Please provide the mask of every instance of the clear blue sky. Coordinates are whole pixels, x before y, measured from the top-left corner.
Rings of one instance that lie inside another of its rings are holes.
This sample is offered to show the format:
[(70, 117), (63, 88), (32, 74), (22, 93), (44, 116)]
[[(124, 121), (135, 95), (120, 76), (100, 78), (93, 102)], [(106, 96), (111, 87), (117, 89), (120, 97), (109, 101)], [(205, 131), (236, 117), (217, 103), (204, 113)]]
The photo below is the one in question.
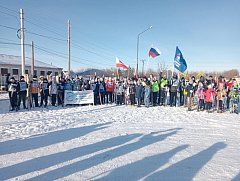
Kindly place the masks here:
[[(59, 41), (55, 41), (28, 33), (26, 33), (26, 43), (30, 43), (33, 40), (35, 44), (51, 52), (61, 54), (62, 58), (56, 55), (47, 53), (36, 49), (35, 55), (37, 59), (57, 65), (66, 68), (66, 58), (64, 58), (67, 51), (66, 41), (61, 41), (66, 39), (66, 28), (67, 20), (71, 19), (71, 38), (74, 42), (71, 51), (73, 58), (71, 69), (76, 69), (82, 67), (89, 67), (108, 68), (114, 66), (116, 56), (120, 58), (125, 64), (135, 67), (136, 63), (136, 50), (137, 34), (152, 25), (152, 29), (142, 35), (140, 39), (139, 58), (148, 60), (148, 51), (152, 45), (159, 48), (163, 52), (161, 56), (153, 60), (149, 60), (148, 68), (156, 68), (158, 62), (165, 62), (166, 65), (172, 66), (176, 46), (179, 46), (187, 62), (189, 71), (201, 70), (210, 71), (225, 70), (235, 68), (240, 69), (240, 60), (239, 56), (240, 50), (240, 0), (234, 0), (152, 0), (41, 0), (1, 0), (0, 5), (15, 11), (11, 11), (1, 7), (0, 8), (1, 25), (19, 28), (18, 13), (20, 7), (24, 9), (26, 19), (25, 26), (26, 30), (46, 36), (55, 37), (62, 40)], [(0, 27), (0, 41), (5, 42), (20, 42), (16, 35), (16, 31)], [(4, 45), (0, 44), (0, 53), (20, 55), (20, 47), (15, 45)], [(30, 51), (28, 47), (25, 55), (30, 56)]]

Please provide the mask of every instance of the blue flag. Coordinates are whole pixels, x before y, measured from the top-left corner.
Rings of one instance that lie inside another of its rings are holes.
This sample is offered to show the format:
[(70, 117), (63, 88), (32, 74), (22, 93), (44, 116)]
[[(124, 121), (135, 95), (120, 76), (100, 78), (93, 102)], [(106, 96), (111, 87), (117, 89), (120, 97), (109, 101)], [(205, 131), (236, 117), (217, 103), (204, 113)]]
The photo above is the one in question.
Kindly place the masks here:
[(176, 47), (176, 51), (174, 59), (174, 67), (182, 73), (187, 69), (187, 65), (185, 59), (184, 59), (182, 54), (178, 47)]

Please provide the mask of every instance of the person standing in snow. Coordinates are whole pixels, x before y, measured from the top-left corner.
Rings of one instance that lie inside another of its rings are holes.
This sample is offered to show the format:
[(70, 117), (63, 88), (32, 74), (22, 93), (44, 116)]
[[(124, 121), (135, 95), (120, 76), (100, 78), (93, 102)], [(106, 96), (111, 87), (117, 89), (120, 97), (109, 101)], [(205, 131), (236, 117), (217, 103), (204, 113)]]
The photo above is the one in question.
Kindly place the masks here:
[(33, 99), (35, 103), (35, 107), (39, 107), (38, 100), (39, 86), (38, 80), (36, 75), (34, 75), (32, 81), (30, 83), (30, 90), (32, 95), (32, 99)]
[(131, 105), (134, 105), (135, 103), (135, 97), (136, 91), (136, 87), (132, 79), (130, 82), (129, 89), (130, 99)]
[(161, 93), (160, 96), (161, 94), (160, 99), (160, 106), (164, 105), (164, 107), (166, 103), (167, 91), (167, 79), (165, 74), (161, 80), (160, 85), (161, 90), (160, 88)]
[(18, 82), (17, 89), (19, 98), (18, 99), (18, 109), (20, 109), (21, 101), (23, 102), (23, 108), (26, 109), (26, 102), (27, 90), (28, 86), (25, 80), (24, 81), (24, 76), (20, 76), (20, 81)]
[(226, 94), (226, 98), (227, 96), (226, 101), (226, 108), (229, 109), (230, 108), (229, 104), (230, 106), (230, 92), (233, 87), (233, 79), (231, 78), (226, 84), (226, 89), (227, 87)]
[(154, 77), (152, 83), (152, 88), (153, 102), (153, 106), (156, 106), (157, 105), (157, 101), (159, 90), (159, 85), (157, 80), (156, 77)]
[(219, 113), (223, 112), (224, 107), (223, 102), (226, 95), (226, 93), (224, 89), (224, 85), (225, 87), (222, 76), (220, 76), (218, 80), (217, 91), (217, 102), (218, 100), (217, 105), (217, 112)]
[(96, 105), (100, 104), (99, 89), (99, 80), (97, 79), (95, 79), (93, 84), (92, 87), (94, 95), (94, 105)]
[(143, 86), (140, 79), (137, 81), (136, 90), (136, 94), (137, 106), (140, 107), (141, 105), (141, 101), (143, 93)]
[(146, 83), (144, 94), (144, 103), (147, 108), (149, 108), (150, 104), (150, 100), (151, 90), (151, 83), (152, 82), (148, 81)]
[(100, 102), (101, 104), (105, 104), (105, 91), (106, 93), (105, 88), (105, 83), (103, 79), (104, 78), (100, 78), (98, 82), (99, 86), (99, 92)]
[(44, 103), (44, 107), (47, 107), (48, 102), (49, 90), (49, 84), (47, 78), (42, 78), (42, 82), (41, 80), (40, 85), (41, 101), (40, 106), (42, 107), (43, 105), (43, 101)]
[(187, 101), (188, 103), (187, 102), (188, 106), (188, 111), (192, 111), (193, 101), (194, 93), (194, 89), (193, 80), (191, 79), (189, 83), (189, 85), (188, 83), (186, 90), (187, 88)]
[(123, 86), (121, 81), (117, 80), (116, 86), (115, 90), (116, 88), (115, 93), (116, 91), (116, 104), (118, 105), (122, 105), (123, 101)]
[(184, 89), (186, 86), (185, 82), (185, 78), (183, 77), (182, 77), (179, 83), (179, 105), (182, 106), (184, 105)]
[(176, 108), (177, 98), (177, 94), (179, 82), (178, 80), (178, 76), (175, 74), (174, 74), (172, 79), (170, 81), (170, 105), (171, 107), (175, 106)]
[(65, 80), (62, 78), (61, 78), (58, 85), (58, 94), (57, 92), (58, 105), (62, 105), (63, 107), (64, 103), (64, 94)]
[(211, 84), (210, 85), (209, 83), (208, 88), (204, 93), (206, 105), (206, 109), (208, 113), (210, 113), (212, 108), (212, 105), (215, 99), (216, 93)]
[(114, 96), (113, 95), (115, 87), (115, 83), (113, 81), (111, 77), (107, 80), (106, 85), (106, 99), (107, 97), (106, 102), (109, 103), (109, 102), (112, 103), (114, 102)]
[(52, 79), (49, 84), (49, 92), (51, 99), (52, 106), (56, 106), (56, 101), (58, 90), (58, 85), (56, 81), (56, 77), (54, 76), (53, 75)]
[(196, 94), (198, 99), (198, 105), (197, 110), (200, 111), (200, 110), (203, 111), (205, 107), (204, 96), (204, 87), (202, 82), (199, 82), (197, 92), (196, 90)]
[(18, 102), (17, 93), (17, 85), (18, 85), (14, 77), (11, 77), (8, 83), (8, 89), (10, 101), (11, 109), (10, 111), (17, 110), (17, 100)]

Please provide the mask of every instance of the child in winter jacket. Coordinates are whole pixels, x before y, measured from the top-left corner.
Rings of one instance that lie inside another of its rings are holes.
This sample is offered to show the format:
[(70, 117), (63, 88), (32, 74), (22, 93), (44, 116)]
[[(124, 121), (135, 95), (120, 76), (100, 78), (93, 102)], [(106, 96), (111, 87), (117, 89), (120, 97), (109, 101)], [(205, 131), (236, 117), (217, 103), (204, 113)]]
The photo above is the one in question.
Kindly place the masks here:
[(204, 103), (205, 105), (204, 98), (204, 88), (202, 82), (199, 82), (197, 91), (196, 92), (198, 100), (198, 106), (197, 110), (200, 111), (200, 110), (204, 110), (205, 106)]
[(193, 101), (194, 93), (194, 89), (193, 82), (194, 81), (190, 80), (189, 85), (188, 83), (186, 90), (187, 88), (187, 97), (188, 107), (188, 111), (191, 111), (192, 109)]
[(204, 93), (206, 105), (206, 108), (207, 112), (211, 112), (210, 111), (212, 107), (212, 103), (214, 102), (215, 98), (216, 94), (217, 96), (216, 92), (212, 87), (212, 85), (208, 85), (208, 88)]
[(223, 112), (223, 106), (224, 108), (223, 104), (223, 100), (226, 95), (226, 92), (223, 90), (218, 90), (217, 93), (217, 98), (218, 104), (217, 108), (219, 113), (222, 112)]

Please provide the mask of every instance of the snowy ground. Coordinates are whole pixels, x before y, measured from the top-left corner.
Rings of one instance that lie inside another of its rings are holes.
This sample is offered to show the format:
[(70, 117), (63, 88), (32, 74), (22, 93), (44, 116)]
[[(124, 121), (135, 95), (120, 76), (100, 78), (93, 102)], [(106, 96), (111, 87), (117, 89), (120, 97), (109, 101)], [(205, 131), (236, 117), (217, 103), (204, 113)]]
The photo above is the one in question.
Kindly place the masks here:
[(107, 180), (187, 180), (229, 180), (240, 181), (240, 115), (226, 113), (222, 114), (199, 112), (188, 112), (183, 108), (158, 107), (148, 108), (143, 107), (139, 108), (128, 106), (94, 106), (39, 109), (9, 113), (5, 113), (9, 106), (2, 101), (0, 113), (0, 180), (24, 180), (28, 179), (33, 180)]

